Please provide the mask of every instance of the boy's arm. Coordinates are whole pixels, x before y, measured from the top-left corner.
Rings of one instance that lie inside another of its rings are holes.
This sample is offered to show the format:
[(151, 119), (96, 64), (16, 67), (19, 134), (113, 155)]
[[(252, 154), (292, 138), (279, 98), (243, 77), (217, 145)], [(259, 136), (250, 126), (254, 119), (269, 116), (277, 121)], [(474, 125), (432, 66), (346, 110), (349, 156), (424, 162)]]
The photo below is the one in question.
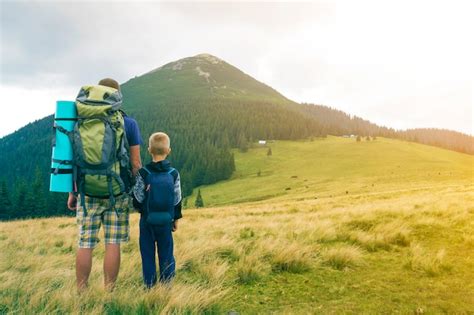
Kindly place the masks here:
[(174, 212), (175, 214), (174, 219), (175, 221), (181, 218), (182, 218), (182, 198), (180, 180), (180, 176), (178, 171), (174, 186), (175, 197), (174, 204)]
[(133, 204), (134, 208), (138, 209), (140, 213), (141, 212), (143, 204), (145, 197), (145, 181), (139, 171), (136, 176), (136, 180), (135, 185), (134, 185), (132, 190)]

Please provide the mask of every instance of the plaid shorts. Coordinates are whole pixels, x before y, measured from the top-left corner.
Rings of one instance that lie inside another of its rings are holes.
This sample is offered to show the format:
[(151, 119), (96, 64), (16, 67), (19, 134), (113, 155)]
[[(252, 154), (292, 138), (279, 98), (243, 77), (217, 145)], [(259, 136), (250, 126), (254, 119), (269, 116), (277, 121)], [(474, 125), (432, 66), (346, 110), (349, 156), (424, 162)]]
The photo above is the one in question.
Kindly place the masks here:
[(78, 244), (79, 248), (94, 248), (99, 242), (99, 231), (102, 224), (104, 227), (104, 238), (106, 244), (120, 244), (129, 241), (129, 212), (131, 200), (127, 194), (116, 197), (115, 210), (111, 208), (109, 199), (94, 198), (85, 196), (85, 200), (87, 216), (84, 216), (84, 210), (81, 204), (79, 195), (78, 202), (78, 206), (76, 214), (77, 223), (79, 227), (79, 240)]

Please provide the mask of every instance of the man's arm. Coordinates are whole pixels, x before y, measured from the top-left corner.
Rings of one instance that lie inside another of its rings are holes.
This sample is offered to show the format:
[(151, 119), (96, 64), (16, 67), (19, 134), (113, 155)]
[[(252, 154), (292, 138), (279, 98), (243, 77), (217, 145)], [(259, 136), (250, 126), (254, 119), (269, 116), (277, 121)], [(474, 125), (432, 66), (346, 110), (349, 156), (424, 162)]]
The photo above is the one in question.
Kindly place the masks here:
[(140, 146), (142, 142), (140, 131), (137, 122), (132, 118), (126, 116), (124, 119), (126, 135), (129, 146), (130, 157), (130, 161), (132, 168), (132, 172), (133, 176), (136, 176), (138, 171), (142, 166), (140, 154)]
[(132, 168), (132, 172), (133, 176), (136, 176), (138, 171), (142, 166), (142, 164), (140, 154), (140, 145), (133, 145), (135, 146), (130, 146), (130, 159)]

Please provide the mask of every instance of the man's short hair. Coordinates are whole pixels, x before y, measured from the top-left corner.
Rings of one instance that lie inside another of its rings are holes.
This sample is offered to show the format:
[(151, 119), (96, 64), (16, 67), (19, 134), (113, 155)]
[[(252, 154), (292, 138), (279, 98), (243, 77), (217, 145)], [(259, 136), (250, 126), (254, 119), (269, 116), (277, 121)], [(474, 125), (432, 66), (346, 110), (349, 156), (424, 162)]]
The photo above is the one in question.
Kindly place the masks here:
[(120, 86), (118, 82), (116, 80), (109, 78), (105, 78), (101, 80), (100, 80), (98, 84), (104, 86), (115, 88), (115, 89), (120, 90)]
[(168, 149), (170, 148), (170, 140), (169, 136), (165, 133), (161, 132), (156, 132), (151, 135), (149, 139), (149, 145), (150, 153), (154, 155), (163, 155), (168, 153)]

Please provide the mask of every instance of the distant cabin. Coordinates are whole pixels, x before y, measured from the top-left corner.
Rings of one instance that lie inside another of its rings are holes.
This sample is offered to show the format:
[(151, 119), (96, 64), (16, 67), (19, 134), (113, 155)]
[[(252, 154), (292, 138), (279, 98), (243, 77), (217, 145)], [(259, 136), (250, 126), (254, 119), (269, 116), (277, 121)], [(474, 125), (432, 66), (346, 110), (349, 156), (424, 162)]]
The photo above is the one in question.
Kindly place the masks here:
[(266, 145), (267, 141), (265, 140), (259, 140), (258, 143), (260, 145)]

